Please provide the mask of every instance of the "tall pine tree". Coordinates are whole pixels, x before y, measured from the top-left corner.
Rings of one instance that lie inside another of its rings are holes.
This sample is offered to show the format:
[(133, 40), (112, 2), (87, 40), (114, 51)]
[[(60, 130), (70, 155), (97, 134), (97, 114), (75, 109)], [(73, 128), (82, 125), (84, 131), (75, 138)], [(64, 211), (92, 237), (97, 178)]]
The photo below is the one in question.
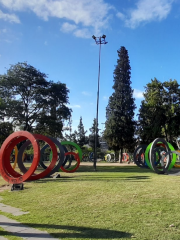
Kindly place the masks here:
[(135, 124), (134, 117), (134, 111), (136, 107), (134, 101), (133, 95), (133, 91), (131, 87), (131, 79), (130, 81), (131, 74), (131, 70), (128, 52), (125, 47), (122, 47), (117, 51), (118, 53), (117, 65), (115, 66), (114, 75), (114, 83), (113, 87), (114, 91), (109, 100), (108, 105), (106, 109), (106, 118), (104, 136), (110, 148), (114, 150), (117, 158), (117, 152), (121, 149), (121, 161), (122, 157), (123, 149), (127, 149), (127, 150), (132, 148), (132, 144), (134, 141)]
[(86, 140), (87, 140), (85, 135), (87, 131), (84, 130), (84, 126), (82, 121), (82, 117), (80, 117), (80, 121), (78, 126), (77, 137), (77, 141), (79, 146), (82, 147), (87, 143)]

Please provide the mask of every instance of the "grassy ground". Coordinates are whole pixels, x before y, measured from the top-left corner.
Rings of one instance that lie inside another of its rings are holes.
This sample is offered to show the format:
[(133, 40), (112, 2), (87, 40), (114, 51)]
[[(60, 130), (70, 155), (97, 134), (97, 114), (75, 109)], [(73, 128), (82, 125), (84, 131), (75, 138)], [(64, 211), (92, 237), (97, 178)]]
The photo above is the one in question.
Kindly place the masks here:
[[(25, 211), (31, 212), (26, 215), (15, 217), (10, 214), (0, 213), (26, 224), (41, 230), (45, 230), (55, 237), (68, 240), (83, 239), (89, 239), (93, 240), (102, 239), (128, 239), (135, 238), (139, 240), (143, 240), (147, 239), (152, 240), (180, 240), (180, 202), (179, 198), (180, 188), (180, 177), (164, 175), (157, 175), (149, 170), (144, 170), (134, 166), (118, 167), (112, 166), (97, 167), (97, 172), (94, 172), (93, 167), (87, 166), (81, 166), (77, 173), (72, 174), (60, 173), (62, 178), (56, 179), (45, 179), (34, 182), (28, 182), (24, 184), (25, 189), (22, 191), (13, 191), (15, 192), (4, 191), (0, 193), (3, 198), (3, 203), (20, 208)], [(4, 182), (0, 177), (0, 186)], [(173, 227), (169, 226), (173, 223)], [(2, 235), (1, 228), (0, 233)]]

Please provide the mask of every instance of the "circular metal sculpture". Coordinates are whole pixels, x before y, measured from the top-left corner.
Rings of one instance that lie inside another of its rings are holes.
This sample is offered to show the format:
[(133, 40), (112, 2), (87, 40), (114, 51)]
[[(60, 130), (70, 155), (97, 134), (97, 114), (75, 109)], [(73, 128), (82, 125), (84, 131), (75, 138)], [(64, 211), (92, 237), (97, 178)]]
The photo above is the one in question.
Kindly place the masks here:
[(110, 162), (111, 158), (111, 155), (110, 154), (106, 154), (105, 157), (105, 161)]
[[(65, 153), (66, 159), (66, 163), (68, 159), (69, 160), (69, 164), (66, 168), (64, 163), (60, 169), (63, 171), (68, 172), (73, 172), (77, 170), (79, 166), (80, 162), (78, 163), (78, 161), (76, 155), (72, 154), (68, 154), (70, 153), (68, 152)], [(67, 150), (66, 146), (69, 145), (74, 147), (78, 153), (79, 159), (79, 161), (82, 161), (82, 151), (80, 147), (75, 143), (70, 141), (64, 141), (60, 143), (64, 146), (62, 147), (65, 147)], [(72, 160), (70, 159), (72, 158), (68, 158), (69, 155), (74, 156), (76, 161), (77, 161), (77, 163), (73, 166), (71, 167)]]
[(123, 156), (122, 161), (127, 162), (129, 162), (129, 154), (127, 153), (123, 153)]
[[(61, 171), (68, 172), (72, 172), (76, 171), (79, 166), (80, 162), (79, 164), (76, 156), (77, 155), (71, 154), (69, 154), (69, 153), (66, 146), (69, 145), (74, 147), (75, 149), (76, 147), (76, 151), (78, 151), (79, 160), (81, 161), (82, 159), (82, 151), (80, 147), (75, 143), (70, 141), (65, 141), (61, 142), (61, 144), (63, 146), (65, 153), (65, 157), (64, 161), (62, 165), (58, 171), (63, 170)], [(69, 157), (71, 156), (75, 157), (75, 159), (77, 162), (74, 167), (73, 165), (71, 168), (72, 158)], [(50, 157), (49, 156), (51, 162), (52, 156), (52, 152), (51, 150)], [(68, 161), (69, 161), (69, 164), (66, 166), (65, 166)]]
[[(174, 167), (178, 154), (180, 156), (180, 152), (175, 151), (172, 145), (161, 138), (157, 138), (151, 143), (148, 146), (144, 145), (140, 146), (135, 150), (134, 155), (134, 162), (140, 167), (148, 167), (154, 171), (158, 174), (170, 174), (170, 170)], [(144, 161), (141, 160), (142, 152), (144, 155)]]
[[(39, 174), (35, 175), (35, 174), (28, 179), (31, 180), (36, 180), (44, 177), (47, 176), (51, 175), (51, 173), (55, 173), (53, 171), (55, 164), (56, 164), (58, 155), (57, 154), (57, 149), (53, 141), (48, 137), (39, 134), (35, 134), (33, 135), (37, 138), (36, 139), (45, 141), (51, 148), (53, 152), (53, 157), (50, 165), (44, 171)], [(30, 143), (31, 142), (27, 141), (22, 146), (19, 151), (18, 156), (18, 165), (22, 173), (23, 171), (24, 175), (27, 171), (27, 170), (24, 165), (22, 161), (22, 156), (25, 149)]]
[[(54, 168), (47, 176), (47, 177), (53, 174), (53, 173), (58, 172), (60, 168), (63, 164), (64, 162), (64, 149), (63, 147), (57, 139), (50, 137), (49, 136), (50, 140), (52, 140), (59, 150), (58, 159), (58, 163)], [(47, 166), (43, 163), (43, 159), (42, 156), (47, 148), (48, 146), (48, 144), (46, 145), (41, 149), (41, 153), (40, 164), (44, 169), (47, 169)], [(52, 159), (52, 150), (51, 152), (51, 161)]]
[[(12, 184), (18, 184), (23, 182), (29, 179), (36, 169), (37, 168), (40, 157), (40, 148), (38, 143), (36, 139), (32, 134), (28, 132), (20, 131), (21, 132), (16, 132), (12, 134), (6, 139), (2, 145), (0, 152), (0, 173), (4, 179), (8, 182)], [(10, 160), (10, 155), (14, 147), (19, 143), (27, 139), (30, 140), (34, 150), (34, 156), (32, 164), (28, 171), (23, 175), (22, 175), (18, 173), (11, 167)]]
[[(179, 161), (180, 155), (180, 150), (175, 151), (177, 152), (177, 155)], [(179, 164), (175, 164), (174, 167), (176, 168), (180, 168), (180, 165)], [(179, 149), (179, 144), (178, 147)]]
[(148, 167), (147, 166), (145, 159), (145, 153), (147, 146), (148, 145), (141, 145), (137, 147), (134, 152), (133, 158), (136, 165), (142, 168)]
[[(169, 167), (171, 162), (171, 156), (167, 156), (165, 159), (165, 154), (166, 152), (170, 152), (169, 144), (163, 139), (156, 138), (151, 145), (149, 153), (149, 161), (150, 159), (151, 168), (158, 174), (164, 174)], [(160, 143), (164, 144), (165, 148), (162, 148), (162, 146), (157, 146), (158, 143)], [(156, 162), (158, 162), (159, 163), (157, 165)], [(157, 160), (158, 157), (158, 161)]]
[(77, 161), (77, 163), (73, 168), (69, 169), (65, 168), (62, 166), (61, 165), (61, 170), (68, 173), (72, 173), (76, 171), (79, 167), (80, 163), (80, 159), (79, 155), (73, 152), (68, 152), (64, 154), (66, 155), (65, 156), (69, 155), (73, 155), (74, 156), (76, 161)]
[[(0, 173), (5, 180), (11, 184), (20, 184), (26, 181), (35, 180), (49, 176), (56, 172), (61, 168), (66, 172), (75, 172), (78, 168), (80, 164), (80, 160), (82, 157), (82, 152), (77, 144), (71, 143), (71, 145), (75, 146), (79, 153), (70, 152), (64, 151), (64, 147), (57, 139), (50, 137), (45, 136), (38, 134), (32, 134), (26, 131), (20, 131), (12, 134), (4, 141), (0, 150)], [(46, 165), (41, 173), (35, 174), (37, 168), (39, 163), (41, 162), (41, 165), (43, 165), (42, 161), (40, 161), (42, 155), (48, 146), (51, 148), (52, 154), (52, 158), (49, 166), (47, 168)], [(23, 159), (23, 155), (25, 150), (30, 144), (32, 145), (34, 152), (33, 160), (31, 165), (29, 169), (24, 166)], [(73, 155), (77, 163), (73, 169), (66, 170), (63, 166), (65, 160), (67, 155)], [(22, 174), (15, 171), (15, 164), (11, 167), (10, 158), (10, 154), (15, 148), (17, 156), (17, 161), (15, 158), (15, 162), (17, 162)], [(39, 141), (43, 141), (47, 143), (40, 151)], [(16, 145), (20, 143), (20, 142), (24, 142), (18, 152)], [(69, 142), (65, 142), (65, 144), (70, 144)], [(58, 152), (57, 150), (58, 147)]]

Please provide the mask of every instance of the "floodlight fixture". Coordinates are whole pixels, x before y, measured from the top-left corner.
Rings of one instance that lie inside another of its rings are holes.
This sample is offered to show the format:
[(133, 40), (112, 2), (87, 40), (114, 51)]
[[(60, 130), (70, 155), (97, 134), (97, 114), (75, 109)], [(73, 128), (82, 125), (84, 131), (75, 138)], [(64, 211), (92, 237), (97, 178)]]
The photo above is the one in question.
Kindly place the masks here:
[(93, 34), (92, 38), (95, 40), (96, 40), (96, 38)]

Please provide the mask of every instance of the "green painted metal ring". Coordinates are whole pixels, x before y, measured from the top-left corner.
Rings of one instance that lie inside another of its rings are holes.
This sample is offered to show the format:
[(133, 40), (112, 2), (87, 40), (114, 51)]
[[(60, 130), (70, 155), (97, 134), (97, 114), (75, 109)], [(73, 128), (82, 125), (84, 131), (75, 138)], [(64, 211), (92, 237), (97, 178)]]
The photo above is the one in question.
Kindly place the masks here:
[(82, 151), (80, 147), (78, 147), (80, 146), (75, 143), (70, 141), (63, 141), (62, 140), (61, 145), (71, 145), (75, 147), (78, 151), (79, 156), (80, 160), (81, 162), (82, 160)]
[[(149, 160), (149, 152), (152, 145), (152, 143), (150, 143), (147, 147), (145, 153), (145, 160), (149, 168), (153, 170), (153, 169)], [(168, 169), (169, 170), (175, 165), (176, 159), (176, 154), (173, 153), (173, 157)], [(169, 143), (167, 142), (168, 145), (171, 151), (175, 151), (174, 150), (173, 146)], [(157, 142), (160, 143), (162, 142)]]
[[(82, 160), (82, 151), (80, 147), (76, 143), (69, 141), (64, 141), (60, 142), (61, 144), (62, 145), (71, 145), (75, 147), (77, 149), (80, 160), (81, 162)], [(75, 168), (76, 168), (78, 163), (77, 163), (72, 167), (68, 168), (69, 171), (71, 171)], [(51, 160), (52, 158), (52, 150), (50, 153), (49, 159)], [(60, 168), (59, 171), (62, 171)]]

